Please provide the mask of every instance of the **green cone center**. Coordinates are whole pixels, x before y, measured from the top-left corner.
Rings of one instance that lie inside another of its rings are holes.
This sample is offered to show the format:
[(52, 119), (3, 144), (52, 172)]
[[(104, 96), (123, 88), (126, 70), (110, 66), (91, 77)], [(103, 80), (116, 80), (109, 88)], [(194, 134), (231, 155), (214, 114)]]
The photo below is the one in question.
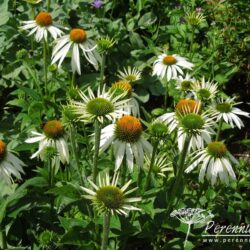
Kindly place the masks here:
[(87, 104), (87, 111), (91, 114), (97, 116), (103, 116), (113, 112), (114, 110), (114, 106), (109, 100), (102, 98), (96, 98), (92, 100), (90, 100)]
[(210, 98), (211, 94), (209, 90), (204, 88), (205, 89), (200, 89), (197, 93), (197, 94), (200, 99), (202, 99), (206, 100)]
[(225, 102), (223, 103), (217, 104), (216, 108), (219, 112), (223, 113), (227, 113), (231, 112), (232, 108), (232, 107), (230, 103)]
[(160, 137), (166, 135), (168, 131), (168, 128), (166, 124), (159, 122), (154, 122), (154, 124), (153, 122), (149, 128), (150, 135), (156, 137)]
[(218, 158), (219, 156), (219, 158), (225, 156), (227, 152), (227, 149), (224, 143), (216, 141), (214, 142), (210, 142), (207, 147), (207, 149), (208, 153), (214, 157)]
[(205, 123), (203, 119), (200, 115), (192, 113), (190, 113), (181, 118), (181, 123), (184, 128), (184, 129), (189, 130), (193, 130), (202, 129), (202, 128), (204, 124)]
[(117, 209), (121, 208), (124, 203), (124, 196), (122, 192), (119, 188), (112, 186), (104, 186), (106, 187), (101, 187), (96, 193), (96, 197), (98, 201), (102, 202), (108, 209)]
[(192, 83), (193, 85), (192, 81), (187, 80), (183, 80), (185, 81), (181, 82), (181, 88), (183, 91), (187, 91), (191, 89), (192, 89)]

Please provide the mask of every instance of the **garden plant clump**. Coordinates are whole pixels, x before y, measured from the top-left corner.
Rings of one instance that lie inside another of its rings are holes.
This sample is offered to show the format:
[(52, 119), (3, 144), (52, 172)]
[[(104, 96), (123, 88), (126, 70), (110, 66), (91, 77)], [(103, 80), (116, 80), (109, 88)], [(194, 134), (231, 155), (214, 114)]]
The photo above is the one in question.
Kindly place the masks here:
[(0, 249), (59, 249), (113, 250), (208, 249), (249, 249), (250, 240), (249, 165), (249, 89), (249, 63), (247, 59), (250, 38), (247, 28), (249, 8), (247, 1), (202, 0), (180, 1), (133, 0), (122, 1), (94, 0), (43, 0), (2, 0), (0, 22), (0, 86), (1, 102), (0, 151)]

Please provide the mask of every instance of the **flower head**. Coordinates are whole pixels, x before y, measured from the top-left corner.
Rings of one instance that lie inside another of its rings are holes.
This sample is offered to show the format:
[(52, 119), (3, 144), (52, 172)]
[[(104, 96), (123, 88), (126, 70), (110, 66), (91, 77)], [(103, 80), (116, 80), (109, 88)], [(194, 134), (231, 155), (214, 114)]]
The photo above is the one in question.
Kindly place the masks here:
[(132, 172), (134, 164), (134, 157), (136, 162), (139, 167), (142, 167), (144, 162), (144, 151), (149, 157), (152, 152), (152, 147), (150, 143), (146, 141), (143, 135), (143, 130), (142, 125), (139, 119), (135, 117), (126, 115), (121, 118), (117, 120), (116, 124), (111, 124), (102, 129), (101, 134), (100, 150), (102, 152), (107, 149), (110, 144), (113, 143), (114, 151), (116, 162), (115, 161), (116, 171), (120, 167), (124, 157), (126, 157), (127, 166)]
[(196, 79), (191, 77), (188, 73), (184, 76), (186, 77), (181, 76), (181, 75), (176, 78), (177, 84), (177, 88), (181, 90), (182, 91), (191, 91), (193, 89), (193, 85), (196, 81)]
[(168, 135), (169, 131), (168, 126), (163, 122), (157, 119), (155, 120), (149, 124), (148, 131), (149, 135), (153, 138), (158, 139), (162, 139), (166, 137)]
[(200, 24), (205, 21), (205, 17), (201, 11), (191, 11), (193, 12), (188, 12), (185, 17), (184, 16), (186, 22), (191, 25), (196, 26)]
[(136, 211), (140, 211), (140, 209), (130, 205), (130, 203), (137, 202), (142, 199), (138, 197), (128, 198), (127, 195), (138, 189), (136, 188), (130, 190), (127, 190), (132, 181), (131, 180), (122, 187), (121, 188), (117, 187), (119, 176), (119, 174), (115, 173), (111, 181), (108, 172), (105, 176), (99, 176), (98, 183), (99, 181), (99, 186), (95, 185), (90, 179), (89, 182), (94, 189), (93, 190), (83, 187), (80, 188), (89, 195), (83, 195), (84, 198), (91, 200), (94, 207), (100, 215), (105, 212), (111, 212), (112, 215), (117, 214), (123, 215), (127, 215), (126, 210), (130, 211), (134, 210)]
[(27, 21), (25, 21), (21, 22), (25, 25), (21, 26), (21, 29), (26, 30), (30, 30), (30, 33), (27, 35), (29, 36), (35, 33), (35, 38), (37, 42), (39, 42), (43, 39), (47, 40), (48, 34), (49, 32), (53, 38), (56, 39), (62, 35), (63, 33), (61, 30), (54, 25), (53, 24), (53, 19), (50, 13), (46, 12), (40, 12), (35, 18), (35, 20)]
[[(159, 153), (155, 158), (154, 162), (152, 166), (152, 173), (159, 176), (166, 177), (165, 172), (169, 171), (170, 172), (174, 171), (172, 170), (174, 169), (170, 166), (171, 164), (171, 163), (168, 159), (166, 155), (162, 153)], [(151, 163), (151, 159), (150, 158), (146, 156), (145, 159), (146, 165), (146, 169), (148, 172)]]
[(157, 59), (154, 63), (153, 71), (153, 75), (156, 75), (162, 78), (167, 77), (167, 79), (168, 81), (172, 79), (173, 78), (177, 78), (178, 74), (184, 75), (183, 74), (182, 68), (187, 69), (192, 69), (193, 65), (193, 64), (187, 61), (186, 58), (173, 54), (175, 55), (160, 54)]
[(190, 147), (194, 150), (197, 148), (204, 148), (204, 141), (208, 143), (212, 140), (210, 134), (214, 132), (212, 128), (213, 122), (212, 118), (210, 118), (208, 113), (202, 113), (200, 107), (200, 103), (196, 101), (189, 99), (183, 99), (177, 103), (175, 112), (165, 114), (158, 118), (160, 120), (164, 122), (168, 125), (170, 133), (177, 128), (178, 132), (178, 146), (180, 151), (183, 149), (184, 143), (187, 137), (191, 138), (190, 139)]
[(94, 8), (98, 9), (102, 7), (101, 6), (103, 5), (103, 2), (100, 0), (94, 0), (91, 4)]
[(201, 81), (195, 81), (192, 85), (193, 92), (195, 96), (195, 98), (200, 100), (203, 101), (207, 101), (213, 99), (218, 91), (218, 84), (213, 82), (214, 81), (205, 81), (205, 80), (204, 76)]
[(116, 41), (112, 38), (108, 37), (110, 36), (104, 36), (106, 37), (102, 37), (97, 40), (97, 48), (99, 52), (103, 54), (103, 53), (107, 52), (110, 48), (112, 48)]
[(25, 164), (12, 153), (8, 150), (6, 145), (4, 141), (0, 140), (0, 180), (2, 179), (8, 184), (12, 184), (10, 183), (14, 182), (12, 176), (18, 179), (21, 179), (21, 173), (24, 174), (23, 167)]
[(115, 93), (110, 90), (106, 92), (105, 85), (102, 90), (99, 86), (96, 96), (90, 88), (88, 88), (88, 96), (79, 90), (79, 94), (83, 102), (75, 101), (71, 101), (71, 105), (72, 109), (75, 114), (81, 121), (88, 122), (92, 122), (97, 118), (99, 122), (103, 123), (105, 119), (113, 121), (117, 118), (127, 113), (122, 110), (124, 104), (128, 102), (128, 99), (120, 100), (124, 97), (124, 93), (117, 96), (116, 97)]
[(139, 70), (135, 68), (131, 68), (129, 65), (126, 70), (126, 68), (123, 68), (123, 71), (118, 71), (118, 75), (119, 79), (121, 79), (123, 81), (127, 81), (131, 83), (132, 83), (136, 81), (141, 79), (141, 71), (139, 71)]
[(191, 165), (184, 171), (187, 173), (191, 172), (195, 168), (202, 163), (199, 175), (199, 181), (203, 182), (205, 175), (208, 180), (210, 180), (212, 185), (214, 185), (218, 179), (223, 183), (228, 185), (230, 180), (235, 180), (236, 178), (235, 174), (232, 168), (231, 162), (237, 164), (238, 162), (229, 152), (226, 147), (224, 143), (219, 141), (214, 141), (209, 143), (205, 149), (195, 152), (191, 155), (192, 161)]
[[(30, 133), (34, 136), (25, 140), (26, 143), (32, 143), (39, 142), (39, 149), (31, 156), (31, 160), (32, 159), (38, 156), (40, 157), (42, 161), (46, 161), (47, 159), (48, 153), (52, 151), (49, 149), (49, 152), (47, 152), (48, 147), (49, 148), (55, 148), (54, 149), (51, 155), (53, 155), (52, 159), (52, 164), (59, 168), (59, 164), (61, 160), (62, 164), (69, 163), (69, 155), (68, 146), (65, 138), (65, 134), (64, 127), (61, 122), (62, 121), (56, 120), (51, 120), (46, 122), (43, 126), (43, 133), (40, 133), (33, 131)], [(54, 151), (56, 151), (56, 156), (54, 152)]]
[(238, 104), (240, 104), (240, 102), (236, 103), (234, 102), (234, 98), (228, 98), (225, 100), (222, 98), (218, 100), (211, 109), (212, 115), (216, 120), (217, 121), (221, 120), (222, 119), (227, 123), (231, 125), (232, 128), (234, 128), (235, 124), (240, 130), (242, 126), (243, 128), (244, 126), (242, 120), (237, 116), (240, 115), (247, 117), (250, 117), (250, 114), (247, 112), (243, 111), (238, 108), (234, 107)]
[(60, 38), (56, 40), (56, 45), (53, 50), (52, 55), (52, 60), (51, 64), (53, 64), (59, 61), (58, 66), (59, 67), (60, 67), (67, 54), (71, 49), (72, 51), (71, 64), (72, 70), (75, 74), (76, 71), (79, 75), (81, 74), (80, 57), (80, 50), (81, 50), (86, 59), (94, 66), (97, 71), (98, 67), (98, 64), (101, 60), (100, 56), (95, 50), (97, 46), (92, 40), (88, 38), (87, 32), (84, 29), (80, 28), (75, 28), (70, 31), (68, 35), (63, 36)]
[(113, 83), (111, 87), (111, 91), (114, 91), (115, 95), (123, 94), (125, 96), (122, 98), (129, 98), (128, 102), (124, 104), (123, 109), (127, 114), (140, 117), (140, 113), (139, 106), (138, 102), (135, 97), (132, 86), (131, 85), (128, 81), (120, 81)]

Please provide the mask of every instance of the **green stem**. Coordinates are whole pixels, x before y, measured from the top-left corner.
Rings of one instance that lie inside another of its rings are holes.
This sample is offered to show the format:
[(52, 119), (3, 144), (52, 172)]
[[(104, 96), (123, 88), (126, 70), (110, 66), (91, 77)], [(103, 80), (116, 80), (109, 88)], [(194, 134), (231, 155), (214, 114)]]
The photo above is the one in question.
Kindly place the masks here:
[[(190, 142), (190, 137), (188, 136), (185, 141), (184, 144), (183, 151), (182, 149), (181, 155), (179, 160), (178, 169), (177, 176), (171, 192), (170, 197), (168, 204), (168, 208), (167, 211), (169, 211), (173, 203), (174, 199), (176, 196), (177, 191), (180, 185), (184, 170), (185, 164), (185, 160), (187, 155)], [(177, 200), (179, 200), (178, 198)]]
[(2, 240), (2, 248), (4, 249), (8, 249), (7, 243), (7, 239), (5, 229), (0, 225), (1, 236)]
[(72, 72), (71, 85), (71, 89), (73, 89), (75, 85), (75, 74), (76, 73)]
[(192, 59), (193, 55), (193, 48), (194, 34), (194, 28), (192, 25), (191, 30), (191, 35), (190, 50), (191, 54), (190, 59)]
[(99, 151), (100, 143), (101, 129), (98, 121), (96, 118), (95, 122), (94, 127), (95, 125), (95, 144), (94, 151), (93, 168), (93, 182), (96, 183), (96, 179), (98, 170), (97, 165), (98, 167), (98, 161)]
[(123, 160), (121, 172), (121, 178), (122, 176), (121, 181), (121, 185), (122, 187), (125, 183), (126, 179), (126, 174), (127, 170), (126, 161), (124, 158)]
[(78, 173), (80, 177), (80, 181), (82, 186), (85, 186), (84, 179), (82, 178), (86, 178), (86, 176), (83, 169), (81, 168), (80, 164), (79, 157), (76, 147), (76, 138), (75, 136), (76, 132), (73, 126), (71, 124), (70, 129), (70, 138), (72, 149), (73, 154), (75, 159)]
[(50, 7), (51, 1), (49, 0), (47, 2), (47, 11), (49, 12), (50, 11)]
[(155, 160), (155, 158), (157, 150), (158, 143), (156, 139), (153, 144), (153, 150), (150, 163), (148, 174), (147, 176), (145, 185), (144, 190), (145, 191), (147, 190), (149, 185), (150, 181), (151, 174)]
[(185, 247), (188, 239), (189, 234), (190, 234), (191, 225), (192, 224), (188, 223), (188, 229), (185, 239), (184, 243), (184, 247)]
[(168, 94), (168, 81), (166, 81), (165, 86), (165, 90), (164, 103), (164, 107), (167, 108)]
[(214, 140), (218, 141), (219, 139), (222, 126), (223, 122), (223, 121), (222, 117), (221, 120), (219, 122), (218, 128), (216, 136), (216, 139)]
[(48, 88), (47, 83), (48, 85), (48, 78), (47, 63), (47, 43), (45, 39), (44, 38), (43, 51), (44, 69), (44, 75), (45, 91), (45, 95), (47, 95)]
[(110, 212), (106, 212), (104, 215), (103, 231), (102, 239), (102, 243), (101, 250), (107, 250), (108, 246), (108, 239), (110, 227), (110, 220), (111, 216)]
[(106, 61), (106, 55), (105, 51), (102, 55), (101, 69), (100, 74), (100, 87), (102, 90), (104, 79), (104, 73)]
[[(48, 160), (49, 176), (49, 185), (50, 189), (53, 188), (54, 184), (54, 166), (52, 164), (52, 160)], [(54, 200), (54, 198), (53, 193), (52, 195), (51, 193), (50, 204), (50, 212), (52, 218), (53, 216)]]

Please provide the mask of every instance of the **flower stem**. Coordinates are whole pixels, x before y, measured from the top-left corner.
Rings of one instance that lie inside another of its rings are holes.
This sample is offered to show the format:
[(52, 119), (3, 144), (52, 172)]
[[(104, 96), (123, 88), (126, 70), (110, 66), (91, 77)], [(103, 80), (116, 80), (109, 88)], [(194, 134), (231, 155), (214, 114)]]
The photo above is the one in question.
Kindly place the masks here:
[(97, 119), (95, 121), (94, 127), (95, 125), (95, 144), (94, 151), (93, 168), (93, 182), (96, 183), (96, 180), (98, 169), (97, 170), (98, 160), (99, 153), (100, 141), (101, 131), (99, 123)]
[(103, 231), (102, 239), (102, 243), (101, 250), (107, 250), (108, 246), (108, 239), (110, 227), (110, 219), (111, 215), (110, 212), (106, 212), (104, 215)]
[[(78, 172), (80, 177), (80, 181), (82, 186), (85, 186), (84, 179), (82, 178), (86, 178), (86, 176), (83, 169), (81, 168), (80, 164), (79, 157), (76, 147), (76, 140), (75, 136), (76, 132), (73, 126), (71, 124), (70, 129), (70, 138), (72, 149), (73, 154), (75, 159)], [(83, 172), (83, 176), (82, 174)]]
[(150, 181), (151, 174), (155, 159), (157, 149), (158, 143), (156, 139), (153, 144), (153, 150), (150, 163), (148, 174), (146, 179), (145, 188), (144, 186), (144, 191), (146, 191), (149, 185)]
[(104, 87), (103, 86), (104, 78), (104, 73), (106, 61), (106, 54), (105, 51), (102, 55), (101, 69), (100, 74), (100, 88)]
[(164, 107), (167, 108), (168, 94), (168, 81), (166, 81), (165, 86), (165, 90), (164, 103)]
[(45, 91), (45, 95), (47, 95), (48, 91), (48, 85), (47, 87), (48, 82), (48, 78), (47, 63), (47, 42), (44, 38), (43, 48), (43, 52), (44, 68), (44, 75)]
[(190, 48), (191, 54), (190, 59), (194, 58), (193, 57), (193, 49), (194, 35), (195, 28), (192, 26), (191, 29), (192, 30), (191, 33), (191, 37)]
[(75, 85), (75, 74), (76, 73), (72, 72), (71, 85), (71, 89), (73, 89)]
[(2, 248), (4, 249), (8, 249), (7, 243), (7, 239), (5, 229), (0, 225), (1, 238), (2, 244)]
[[(48, 163), (49, 175), (49, 187), (50, 189), (53, 188), (54, 184), (54, 167), (52, 163), (52, 159), (50, 159), (49, 161), (48, 159), (47, 165)], [(53, 216), (54, 200), (54, 198), (53, 193), (52, 195), (51, 193), (50, 202), (50, 212), (52, 218)]]
[(220, 140), (219, 139), (222, 126), (223, 122), (223, 121), (222, 117), (221, 120), (219, 122), (218, 128), (216, 136), (216, 141)]
[(168, 207), (167, 211), (169, 211), (172, 205), (178, 189), (180, 185), (181, 180), (183, 175), (185, 164), (185, 160), (187, 155), (190, 142), (190, 137), (188, 136), (185, 141), (184, 144), (184, 146), (180, 156), (177, 173), (176, 177), (177, 176), (172, 189), (170, 190), (172, 190), (170, 194), (170, 198), (168, 203)]
[(124, 158), (123, 160), (121, 172), (121, 185), (123, 186), (125, 184), (126, 178), (126, 171), (127, 173), (126, 169), (127, 171), (126, 161)]
[(192, 224), (188, 223), (188, 229), (185, 239), (184, 243), (184, 247), (185, 247), (188, 239), (189, 234), (190, 234), (191, 225)]
[(47, 10), (49, 13), (50, 9), (51, 0), (48, 0), (47, 3)]

